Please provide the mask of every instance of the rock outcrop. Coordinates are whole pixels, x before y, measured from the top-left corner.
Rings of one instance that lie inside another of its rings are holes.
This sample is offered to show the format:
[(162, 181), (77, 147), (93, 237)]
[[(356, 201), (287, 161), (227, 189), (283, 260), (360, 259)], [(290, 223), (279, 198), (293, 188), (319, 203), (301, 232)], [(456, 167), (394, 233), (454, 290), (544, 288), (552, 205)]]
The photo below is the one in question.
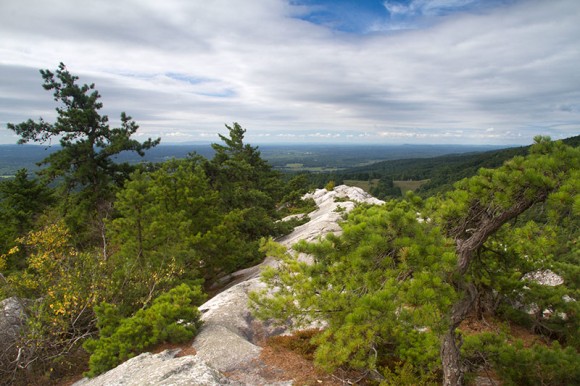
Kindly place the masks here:
[(364, 203), (380, 205), (384, 202), (375, 198), (359, 188), (342, 185), (336, 187), (331, 192), (324, 189), (318, 189), (313, 193), (305, 194), (304, 199), (313, 198), (319, 208), (309, 214), (309, 222), (298, 227), (290, 234), (276, 241), (289, 248), (294, 244), (300, 240), (313, 241), (330, 232), (336, 233), (341, 231), (340, 224), (343, 214), (352, 210), (357, 203)]
[[(259, 279), (261, 267), (265, 265), (276, 265), (276, 260), (268, 258), (258, 266), (243, 270), (230, 276), (231, 286), (199, 307), (202, 314), (203, 325), (193, 344), (197, 353), (195, 357), (174, 358), (174, 353), (167, 352), (155, 355), (143, 354), (92, 380), (84, 380), (74, 385), (92, 386), (145, 384), (200, 385), (251, 384), (290, 385), (292, 380), (272, 383), (263, 377), (265, 364), (259, 358), (261, 349), (257, 344), (260, 339), (285, 332), (284, 328), (275, 329), (255, 320), (248, 309), (249, 293), (265, 286)], [(330, 191), (320, 189), (304, 198), (313, 198), (319, 208), (309, 214), (310, 222), (298, 227), (290, 234), (277, 241), (289, 248), (296, 242), (300, 240), (314, 241), (330, 232), (340, 232), (339, 223), (344, 213), (348, 212), (359, 202), (378, 204), (384, 203), (369, 195), (359, 188), (341, 185)], [(227, 384), (219, 373), (228, 373)], [(133, 376), (137, 383), (128, 383)], [(116, 380), (116, 383), (107, 383), (109, 380)]]
[(229, 379), (216, 370), (210, 367), (201, 359), (195, 356), (175, 357), (179, 350), (166, 350), (158, 354), (144, 353), (125, 362), (113, 369), (93, 379), (84, 379), (74, 384), (76, 386), (151, 386), (164, 385), (168, 386), (187, 385), (211, 386), (218, 385), (243, 385)]
[(525, 274), (522, 279), (533, 281), (541, 285), (554, 287), (560, 285), (564, 283), (564, 279), (549, 269), (539, 270)]
[(11, 297), (0, 301), (0, 342), (14, 341), (18, 336), (20, 329), (26, 318), (25, 305), (22, 300), (15, 297)]
[(4, 370), (16, 365), (19, 352), (17, 346), (20, 331), (27, 319), (26, 308), (28, 302), (16, 297), (11, 297), (0, 301), (0, 366), (3, 366)]

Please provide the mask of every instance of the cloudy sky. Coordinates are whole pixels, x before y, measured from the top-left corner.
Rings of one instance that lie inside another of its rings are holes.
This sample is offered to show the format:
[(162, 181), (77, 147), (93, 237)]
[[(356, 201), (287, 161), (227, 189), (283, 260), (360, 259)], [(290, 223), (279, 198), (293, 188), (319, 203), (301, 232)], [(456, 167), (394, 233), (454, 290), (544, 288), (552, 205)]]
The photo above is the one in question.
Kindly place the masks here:
[(217, 133), (225, 131), (224, 124), (236, 121), (247, 129), (247, 140), (252, 143), (301, 142), (354, 143), (443, 143), (530, 144), (534, 135), (548, 135), (556, 139), (580, 134), (580, 0), (162, 0), (1, 0), (0, 5), (0, 143), (15, 143), (17, 139), (5, 123), (19, 123), (29, 118), (53, 121), (55, 104), (49, 91), (43, 90), (39, 69), (55, 70), (61, 61), (84, 83), (95, 83), (104, 104), (103, 111), (116, 126), (121, 111), (125, 111), (139, 123), (141, 136), (161, 137), (163, 142), (196, 141), (217, 141)]

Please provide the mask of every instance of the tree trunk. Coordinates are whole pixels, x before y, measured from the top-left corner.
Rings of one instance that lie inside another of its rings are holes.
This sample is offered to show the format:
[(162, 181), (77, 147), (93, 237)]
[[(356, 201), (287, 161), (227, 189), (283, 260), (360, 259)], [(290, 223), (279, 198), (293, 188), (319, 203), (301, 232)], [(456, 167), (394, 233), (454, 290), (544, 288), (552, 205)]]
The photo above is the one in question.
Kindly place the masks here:
[(463, 385), (465, 367), (462, 362), (460, 351), (462, 340), (461, 336), (456, 334), (456, 329), (467, 316), (473, 308), (473, 306), (478, 296), (477, 288), (474, 284), (461, 281), (455, 285), (464, 297), (453, 306), (450, 321), (449, 331), (443, 336), (440, 353), (443, 369), (444, 380), (442, 385), (449, 386)]
[[(443, 338), (440, 352), (444, 376), (443, 385), (448, 386), (463, 385), (464, 371), (459, 349), (462, 343), (458, 344), (455, 330), (471, 311), (478, 296), (476, 287), (470, 283), (466, 283), (464, 279), (475, 253), (493, 233), (497, 231), (503, 224), (522, 213), (537, 202), (544, 201), (547, 196), (547, 191), (542, 191), (533, 199), (523, 199), (515, 202), (513, 206), (498, 212), (489, 208), (483, 211), (478, 210), (482, 207), (476, 206), (478, 217), (468, 213), (468, 217), (474, 217), (471, 222), (466, 221), (455, 237), (456, 247), (456, 253), (458, 258), (455, 276), (454, 285), (459, 294), (463, 296), (452, 308), (449, 331)], [(468, 225), (471, 229), (467, 230)]]
[(455, 328), (452, 328), (444, 335), (441, 346), (441, 353), (440, 353), (442, 362), (444, 377), (443, 386), (457, 386), (463, 384), (464, 376), (464, 370), (461, 362), (460, 353), (461, 341), (457, 342), (457, 336), (455, 332)]

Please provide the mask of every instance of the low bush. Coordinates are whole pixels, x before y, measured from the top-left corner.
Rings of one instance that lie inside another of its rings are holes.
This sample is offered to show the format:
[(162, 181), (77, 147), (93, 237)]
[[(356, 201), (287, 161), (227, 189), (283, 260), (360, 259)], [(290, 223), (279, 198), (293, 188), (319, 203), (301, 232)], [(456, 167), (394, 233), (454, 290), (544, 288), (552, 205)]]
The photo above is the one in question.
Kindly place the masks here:
[(123, 319), (113, 305), (105, 303), (95, 307), (100, 334), (97, 339), (90, 339), (86, 341), (83, 347), (91, 354), (87, 376), (93, 377), (114, 367), (120, 363), (153, 346), (160, 343), (182, 343), (192, 339), (196, 334), (200, 326), (200, 313), (197, 307), (204, 299), (200, 287), (189, 287), (185, 283), (161, 295), (154, 300), (149, 308), (137, 311), (133, 316)]
[(513, 385), (567, 385), (580, 384), (580, 355), (573, 347), (561, 347), (558, 342), (553, 342), (551, 346), (536, 344), (528, 348), (524, 347), (523, 342), (519, 340), (512, 342), (507, 341), (504, 337), (489, 333), (484, 333), (475, 336), (471, 336), (466, 339), (463, 349), (466, 358), (473, 364), (483, 361), (490, 362), (506, 386)]

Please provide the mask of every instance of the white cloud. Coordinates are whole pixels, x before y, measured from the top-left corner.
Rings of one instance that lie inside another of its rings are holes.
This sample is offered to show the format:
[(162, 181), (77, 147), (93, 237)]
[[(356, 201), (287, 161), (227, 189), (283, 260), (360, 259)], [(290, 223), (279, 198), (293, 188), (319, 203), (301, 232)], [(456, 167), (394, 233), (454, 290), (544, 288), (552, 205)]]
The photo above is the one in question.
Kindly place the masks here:
[(384, 2), (384, 5), (390, 15), (397, 15), (406, 14), (410, 12), (411, 12), (411, 7), (412, 6), (388, 0)]
[[(577, 135), (580, 130), (580, 82), (576, 67), (580, 60), (577, 39), (580, 34), (580, 3), (574, 0), (540, 1), (519, 1), (477, 14), (461, 13), (449, 15), (422, 29), (357, 36), (341, 33), (292, 17), (309, 11), (306, 7), (295, 7), (283, 0), (252, 0), (234, 8), (228, 0), (201, 1), (103, 1), (80, 3), (71, 0), (45, 1), (24, 0), (0, 3), (0, 142), (14, 142), (13, 134), (4, 128), (6, 123), (44, 116), (48, 119), (54, 118), (54, 103), (48, 92), (42, 90), (38, 68), (55, 69), (61, 60), (86, 83), (95, 82), (113, 124), (123, 110), (136, 120), (145, 136), (159, 133), (172, 139), (215, 139), (225, 123), (238, 122), (248, 129), (248, 139), (267, 138), (346, 141), (358, 137), (361, 141), (394, 140), (511, 143), (529, 143), (535, 134), (547, 134), (557, 137)], [(449, 9), (469, 6), (469, 0), (414, 1), (406, 8), (387, 1), (384, 5), (396, 14), (435, 14)], [(486, 130), (493, 127), (495, 138), (485, 136)]]
[(398, 16), (402, 15), (407, 16), (423, 15), (428, 16), (437, 16), (459, 10), (480, 9), (503, 3), (502, 0), (487, 0), (483, 1), (473, 0), (412, 0), (407, 3), (402, 3), (398, 1), (391, 0), (387, 0), (382, 4), (392, 16)]

